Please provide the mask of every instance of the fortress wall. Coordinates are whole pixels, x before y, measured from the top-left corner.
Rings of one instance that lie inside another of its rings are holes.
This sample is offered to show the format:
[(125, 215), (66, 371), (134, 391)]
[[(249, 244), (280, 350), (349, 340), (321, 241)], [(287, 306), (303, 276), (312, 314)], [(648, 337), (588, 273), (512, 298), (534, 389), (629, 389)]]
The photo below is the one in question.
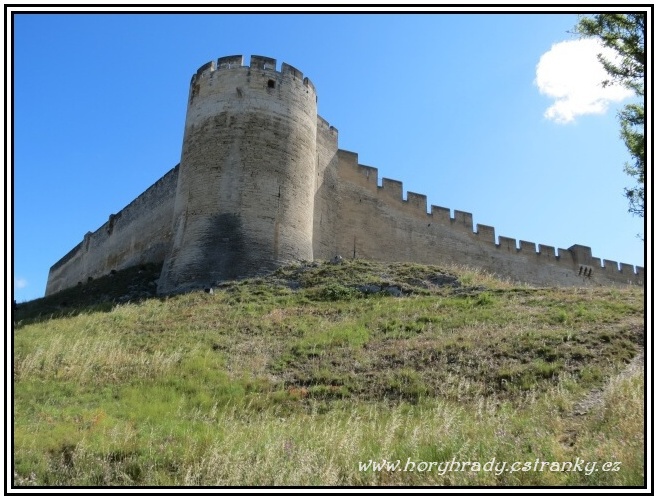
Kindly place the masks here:
[(317, 128), (317, 139), (316, 144), (317, 162), (315, 174), (314, 222), (313, 255), (314, 259), (323, 259), (328, 260), (337, 254), (338, 250), (336, 235), (338, 228), (338, 215), (335, 209), (335, 201), (338, 195), (339, 183), (337, 173), (338, 155), (337, 157), (338, 131), (318, 115)]
[(471, 213), (429, 204), (424, 194), (405, 192), (402, 182), (384, 177), (379, 184), (377, 168), (359, 164), (357, 153), (338, 149), (338, 131), (318, 115), (315, 85), (297, 69), (283, 62), (278, 72), (275, 59), (253, 55), (247, 67), (241, 55), (219, 58), (200, 67), (191, 79), (180, 167), (174, 168), (96, 231), (90, 233), (50, 269), (46, 295), (111, 272), (140, 263), (163, 263), (158, 293), (170, 293), (208, 286), (215, 282), (263, 273), (291, 261), (331, 258), (337, 256), (385, 261), (403, 261), (442, 265), (466, 265), (488, 271), (502, 277), (538, 285), (562, 286), (644, 284), (644, 268), (594, 257), (590, 248), (579, 244), (565, 249), (497, 235), (494, 227), (474, 222)]
[(404, 200), (402, 182), (383, 178), (381, 186), (377, 186), (377, 169), (360, 165), (356, 154), (339, 150), (338, 176), (340, 180), (340, 195), (337, 200), (336, 209), (339, 213), (339, 252), (342, 256), (385, 261), (406, 261), (430, 264), (454, 264), (475, 267), (518, 281), (539, 285), (581, 286), (595, 284), (642, 284), (644, 280), (644, 268), (625, 265), (620, 270), (612, 261), (604, 261), (604, 268), (600, 259), (593, 257), (589, 247), (578, 245), (556, 251), (552, 246), (501, 236), (496, 244), (495, 228), (480, 224), (474, 228), (471, 213), (455, 210), (452, 218), (448, 208), (432, 206), (428, 214), (426, 196), (410, 192)]
[(112, 270), (118, 270), (138, 264), (163, 262), (171, 244), (171, 230), (174, 200), (178, 176), (178, 166), (172, 169), (143, 193), (118, 213), (110, 215), (108, 221), (95, 231), (86, 234), (83, 241), (50, 269), (46, 293), (48, 295), (82, 282), (108, 274)]

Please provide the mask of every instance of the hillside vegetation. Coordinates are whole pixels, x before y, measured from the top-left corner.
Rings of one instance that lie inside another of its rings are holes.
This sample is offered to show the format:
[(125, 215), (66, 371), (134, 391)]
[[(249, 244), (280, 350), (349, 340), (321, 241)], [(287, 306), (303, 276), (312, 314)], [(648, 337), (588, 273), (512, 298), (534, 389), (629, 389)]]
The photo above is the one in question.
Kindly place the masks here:
[[(344, 261), (338, 264), (316, 263), (287, 267), (265, 277), (226, 283), (215, 289), (168, 297), (155, 297), (156, 267), (127, 270), (30, 303), (20, 304), (13, 314), (14, 485), (152, 485), (364, 485), (641, 486), (645, 480), (643, 333), (644, 329), (644, 292), (638, 287), (604, 288), (537, 288), (501, 281), (470, 269), (447, 269), (430, 266)], [(582, 463), (570, 471), (538, 466), (541, 462)], [(472, 462), (495, 463), (499, 470), (473, 467)], [(452, 470), (439, 471), (440, 464), (453, 461)], [(527, 464), (523, 470), (510, 470), (512, 463)], [(455, 468), (456, 461), (470, 464)]]

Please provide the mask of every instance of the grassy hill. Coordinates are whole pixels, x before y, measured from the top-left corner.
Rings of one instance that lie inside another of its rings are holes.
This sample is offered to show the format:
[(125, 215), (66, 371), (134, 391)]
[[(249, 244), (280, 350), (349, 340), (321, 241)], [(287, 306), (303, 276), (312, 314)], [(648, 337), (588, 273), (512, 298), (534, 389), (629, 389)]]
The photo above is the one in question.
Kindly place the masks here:
[(446, 269), (430, 266), (345, 261), (339, 264), (315, 263), (285, 268), (265, 277), (227, 283), (216, 289), (169, 297), (154, 297), (157, 267), (127, 270), (46, 298), (19, 305), (13, 314), (14, 485), (364, 485), (641, 486), (644, 482), (644, 294), (642, 288), (536, 288), (502, 281), (467, 269)]

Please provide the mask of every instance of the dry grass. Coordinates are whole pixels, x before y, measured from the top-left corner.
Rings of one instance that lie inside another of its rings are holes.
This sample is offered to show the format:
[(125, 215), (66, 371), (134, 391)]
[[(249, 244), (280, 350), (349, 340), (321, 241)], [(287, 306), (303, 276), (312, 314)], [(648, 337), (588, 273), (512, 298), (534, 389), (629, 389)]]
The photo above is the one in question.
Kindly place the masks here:
[[(472, 270), (449, 270), (408, 264), (382, 265), (357, 261), (339, 266), (311, 265), (284, 269), (269, 277), (232, 283), (212, 294), (197, 293), (125, 304), (92, 304), (86, 309), (71, 304), (65, 317), (47, 319), (40, 304), (30, 304), (14, 332), (14, 485), (414, 485), (457, 486), (641, 485), (644, 480), (644, 372), (629, 363), (641, 350), (644, 327), (643, 292), (636, 288), (604, 289), (537, 289), (500, 281)], [(470, 461), (568, 461), (577, 456), (590, 461), (620, 461), (623, 467), (617, 473), (482, 472), (363, 472), (357, 465), (368, 460)], [(363, 284), (398, 287), (403, 297), (359, 291)], [(594, 392), (601, 396), (580, 415), (573, 410)]]
[(14, 376), (16, 381), (40, 378), (51, 380), (74, 380), (81, 383), (92, 382), (96, 384), (109, 383), (146, 378), (153, 379), (171, 371), (181, 361), (182, 353), (178, 351), (170, 352), (158, 351), (147, 353), (131, 350), (123, 346), (118, 338), (108, 336), (100, 338), (81, 338), (61, 333), (45, 338), (41, 345), (33, 351), (14, 358)]

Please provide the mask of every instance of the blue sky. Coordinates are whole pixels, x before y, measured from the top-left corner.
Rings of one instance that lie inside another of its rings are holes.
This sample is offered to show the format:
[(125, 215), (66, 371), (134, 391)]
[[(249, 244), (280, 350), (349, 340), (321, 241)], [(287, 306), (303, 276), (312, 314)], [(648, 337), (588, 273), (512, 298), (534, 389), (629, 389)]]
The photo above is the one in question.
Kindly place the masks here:
[[(632, 184), (622, 167), (629, 158), (620, 138), (616, 110), (629, 99), (607, 102), (604, 96), (589, 105), (563, 98), (552, 114), (548, 111), (566, 84), (560, 79), (576, 49), (558, 50), (542, 70), (543, 94), (536, 80), (539, 61), (557, 43), (577, 39), (569, 33), (578, 20), (575, 14), (313, 14), (50, 14), (15, 14), (13, 28), (13, 219), (14, 293), (19, 302), (43, 296), (50, 266), (81, 241), (86, 232), (95, 230), (179, 162), (190, 76), (204, 63), (229, 54), (264, 55), (295, 66), (313, 81), (317, 89), (319, 114), (339, 130), (339, 148), (357, 152), (360, 163), (378, 168), (380, 177), (402, 180), (406, 190), (428, 195), (428, 203), (473, 213), (474, 222), (494, 226), (498, 235), (566, 248), (576, 243), (591, 246), (596, 257), (643, 266), (645, 244), (635, 236), (643, 231), (644, 220), (629, 214), (622, 187)], [(597, 89), (573, 89), (574, 100), (594, 95)]]

